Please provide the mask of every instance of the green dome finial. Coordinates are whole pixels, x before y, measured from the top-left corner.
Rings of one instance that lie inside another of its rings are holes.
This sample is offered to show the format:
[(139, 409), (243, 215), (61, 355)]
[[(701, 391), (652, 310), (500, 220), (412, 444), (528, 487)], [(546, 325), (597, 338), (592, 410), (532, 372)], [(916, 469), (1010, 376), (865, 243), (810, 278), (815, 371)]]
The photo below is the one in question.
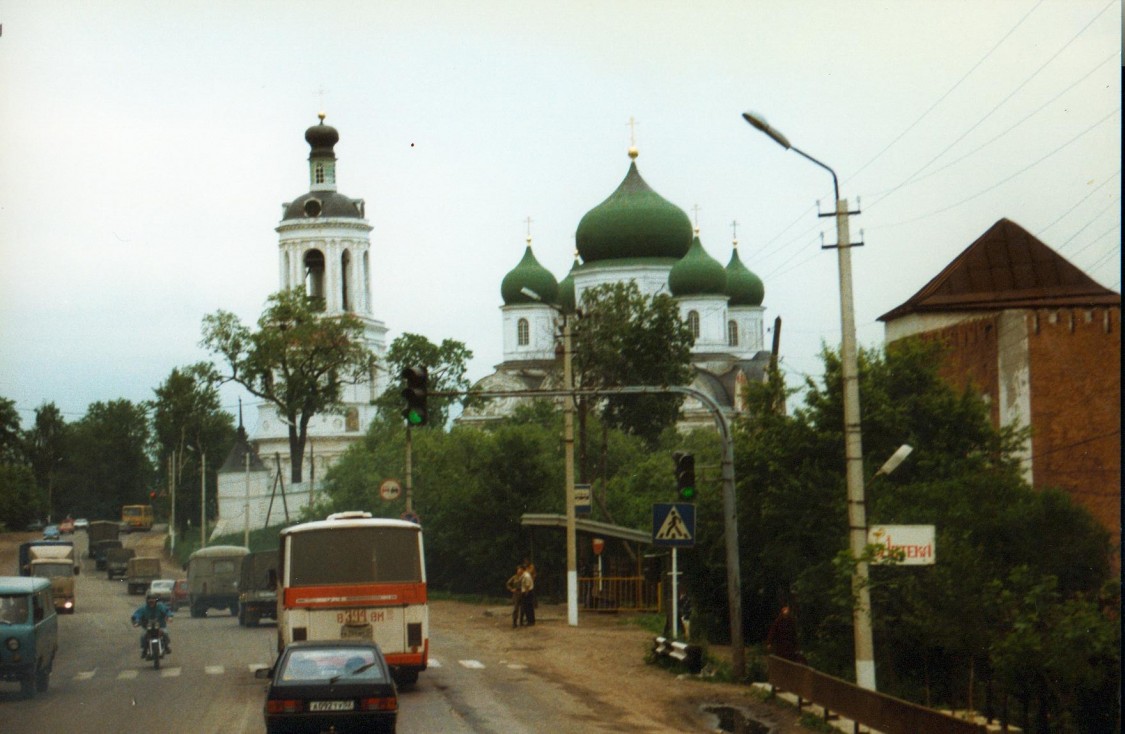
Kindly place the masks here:
[(764, 285), (761, 279), (741, 262), (738, 253), (738, 242), (736, 238), (733, 242), (733, 249), (730, 261), (726, 267), (727, 281), (726, 292), (729, 298), (729, 306), (760, 306), (764, 300)]
[[(501, 286), (501, 294), (505, 305), (541, 302), (545, 304), (555, 304), (558, 296), (558, 283), (552, 274), (538, 262), (532, 251), (529, 235), (524, 256), (514, 269), (503, 278)], [(539, 300), (524, 293), (524, 288), (538, 295)]]
[(697, 233), (686, 255), (672, 267), (668, 277), (669, 289), (674, 297), (697, 295), (725, 295), (727, 284), (727, 274), (722, 265), (705, 252)]

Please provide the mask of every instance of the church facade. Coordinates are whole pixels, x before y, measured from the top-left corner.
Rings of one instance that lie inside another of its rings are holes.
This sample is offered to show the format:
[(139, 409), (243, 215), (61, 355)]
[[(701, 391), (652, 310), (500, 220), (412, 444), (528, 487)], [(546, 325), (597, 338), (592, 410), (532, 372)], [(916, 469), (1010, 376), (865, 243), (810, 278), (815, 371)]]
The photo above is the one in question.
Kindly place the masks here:
[[(611, 195), (583, 216), (576, 231), (577, 250), (574, 265), (560, 282), (536, 260), (529, 239), (523, 258), (501, 281), (503, 345), (503, 359), (494, 372), (473, 385), (475, 390), (504, 391), (558, 388), (561, 380), (556, 353), (560, 314), (576, 315), (586, 291), (604, 284), (633, 281), (646, 297), (668, 292), (677, 302), (682, 318), (689, 324), (695, 340), (692, 350), (693, 381), (689, 386), (713, 399), (727, 415), (743, 411), (742, 388), (751, 381), (764, 381), (770, 357), (764, 342), (764, 284), (741, 262), (735, 239), (730, 260), (725, 267), (707, 253), (685, 212), (656, 193), (641, 176), (636, 164), (637, 149), (629, 148), (630, 165), (624, 179)], [(463, 425), (481, 424), (508, 416), (523, 398), (490, 399), (467, 409), (457, 421)], [(684, 400), (682, 426), (713, 425), (713, 416), (701, 400), (689, 397)]]

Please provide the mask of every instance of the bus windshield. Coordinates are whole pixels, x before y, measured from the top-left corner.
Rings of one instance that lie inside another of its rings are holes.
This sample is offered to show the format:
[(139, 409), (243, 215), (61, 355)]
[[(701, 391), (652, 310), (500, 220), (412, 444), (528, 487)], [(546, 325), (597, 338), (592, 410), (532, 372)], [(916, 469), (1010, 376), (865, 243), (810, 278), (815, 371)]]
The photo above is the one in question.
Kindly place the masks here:
[(353, 528), (336, 528), (295, 533), (288, 537), (290, 545), (288, 575), (288, 584), (293, 587), (336, 584), (383, 583), (417, 583), (422, 581), (422, 574), (418, 529), (357, 527)]

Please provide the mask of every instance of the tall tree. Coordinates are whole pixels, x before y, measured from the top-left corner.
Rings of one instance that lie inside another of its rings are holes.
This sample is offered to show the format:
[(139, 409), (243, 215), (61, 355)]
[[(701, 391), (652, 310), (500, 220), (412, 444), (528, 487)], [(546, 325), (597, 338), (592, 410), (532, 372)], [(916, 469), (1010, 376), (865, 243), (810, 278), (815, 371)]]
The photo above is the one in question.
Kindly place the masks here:
[[(665, 294), (645, 296), (634, 282), (601, 285), (584, 291), (581, 304), (582, 316), (573, 322), (574, 366), (576, 381), (583, 389), (637, 385), (682, 386), (691, 382), (690, 352), (693, 340), (689, 326), (680, 316), (675, 300)], [(603, 402), (603, 416), (607, 423), (654, 443), (664, 429), (674, 424), (679, 415), (682, 395), (661, 395), (611, 396)]]
[(363, 340), (363, 323), (352, 314), (328, 315), (321, 312), (316, 301), (307, 297), (300, 288), (272, 294), (255, 330), (248, 328), (232, 313), (220, 310), (204, 317), (201, 346), (222, 358), (226, 372), (215, 372), (216, 380), (236, 382), (256, 396), (272, 404), (287, 424), (291, 466), (291, 482), (302, 482), (304, 449), (307, 441), (309, 421), (316, 415), (340, 410), (344, 387), (370, 378), (373, 373), (375, 357)]
[[(428, 370), (428, 386), (430, 392), (445, 391), (467, 391), (471, 384), (466, 377), (467, 363), (474, 355), (463, 342), (446, 338), (438, 346), (420, 334), (405, 333), (391, 342), (386, 359), (387, 371), (390, 377), (389, 384), (379, 402), (381, 411), (388, 416), (396, 416), (402, 402), (399, 397), (402, 386), (399, 376), (404, 368), (420, 366)], [(443, 427), (447, 424), (451, 407), (456, 399), (431, 397), (428, 404), (430, 426)]]
[(15, 407), (14, 401), (4, 398), (0, 398), (0, 462), (7, 463), (22, 463), (24, 459), (20, 428), (21, 422), (18, 412)]
[(44, 499), (46, 509), (50, 514), (55, 487), (68, 455), (67, 448), (68, 427), (63, 418), (61, 412), (52, 401), (36, 408), (34, 425), (25, 433), (25, 450), (31, 465), (40, 497)]
[[(157, 468), (161, 487), (168, 487), (173, 478), (177, 483), (175, 517), (178, 528), (184, 527), (187, 521), (200, 516), (199, 493), (191, 490), (200, 486), (199, 471), (203, 464), (202, 457), (209, 457), (208, 464), (217, 468), (232, 446), (235, 432), (231, 415), (221, 410), (217, 386), (210, 380), (214, 370), (208, 364), (196, 364), (183, 368), (174, 368), (164, 382), (154, 390), (155, 399), (151, 401), (154, 453), (160, 460)], [(209, 471), (207, 497), (217, 497), (217, 478)]]

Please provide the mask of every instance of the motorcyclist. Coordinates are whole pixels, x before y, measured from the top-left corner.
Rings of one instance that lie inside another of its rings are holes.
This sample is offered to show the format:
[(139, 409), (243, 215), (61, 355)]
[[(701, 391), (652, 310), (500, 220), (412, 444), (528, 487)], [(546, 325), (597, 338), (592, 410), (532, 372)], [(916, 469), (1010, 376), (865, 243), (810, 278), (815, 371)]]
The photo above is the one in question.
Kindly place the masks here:
[(132, 615), (131, 619), (133, 626), (141, 626), (147, 628), (142, 633), (140, 639), (142, 660), (148, 655), (147, 627), (150, 620), (156, 620), (162, 632), (165, 655), (171, 653), (170, 638), (166, 630), (167, 624), (173, 617), (173, 613), (150, 592), (146, 597), (145, 604), (139, 607)]

